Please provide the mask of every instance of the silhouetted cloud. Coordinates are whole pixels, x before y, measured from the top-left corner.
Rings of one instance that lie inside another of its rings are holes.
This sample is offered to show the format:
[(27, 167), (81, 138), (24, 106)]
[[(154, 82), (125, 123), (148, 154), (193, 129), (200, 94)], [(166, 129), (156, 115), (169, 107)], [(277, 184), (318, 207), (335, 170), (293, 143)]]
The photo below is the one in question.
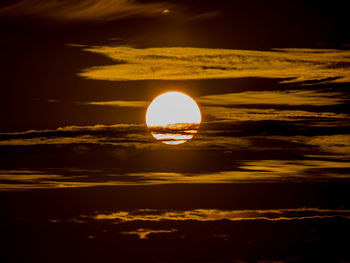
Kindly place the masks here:
[(168, 5), (162, 2), (144, 3), (133, 0), (93, 0), (71, 1), (65, 0), (61, 1), (51, 0), (21, 0), (11, 4), (0, 8), (0, 14), (7, 16), (14, 16), (18, 17), (33, 16), (45, 17), (65, 21), (106, 21), (120, 19), (131, 16), (148, 16), (161, 15)]
[(152, 141), (146, 132), (144, 125), (136, 124), (116, 124), (114, 125), (105, 125), (83, 126), (72, 126), (60, 127), (54, 130), (31, 130), (22, 132), (4, 133), (0, 133), (0, 145), (39, 145), (62, 144), (99, 144), (120, 145), (129, 146), (127, 145), (142, 146)]
[(217, 49), (182, 47), (170, 47), (139, 49), (125, 46), (113, 47), (103, 46), (82, 49), (85, 51), (102, 54), (114, 60), (117, 64), (89, 68), (78, 75), (86, 78), (115, 81), (142, 80), (148, 80), (152, 79), (163, 80), (215, 79), (252, 77), (279, 78), (285, 79), (285, 82), (321, 81), (344, 82), (350, 82), (350, 78), (348, 73), (350, 65), (349, 50), (319, 49), (277, 49), (270, 51), (236, 50), (226, 49)]
[[(122, 175), (117, 174), (108, 176), (103, 175), (107, 172), (102, 170), (97, 173), (91, 173), (91, 171), (81, 171), (78, 173), (74, 172), (74, 169), (68, 169), (65, 171), (71, 173), (62, 173), (63, 169), (55, 171), (42, 169), (42, 171), (18, 169), (19, 170), (0, 170), (0, 190), (19, 190), (42, 189), (65, 188), (78, 188), (85, 187), (104, 186), (133, 185), (148, 184), (147, 182), (141, 183), (136, 180), (135, 182)], [(99, 173), (101, 178), (97, 178)]]
[(160, 229), (155, 230), (149, 229), (139, 228), (139, 229), (132, 231), (128, 231), (122, 232), (122, 234), (131, 235), (136, 235), (141, 239), (147, 239), (150, 234), (163, 234), (170, 233), (178, 231), (177, 229), (164, 229), (160, 230)]
[(218, 184), (264, 182), (319, 182), (349, 179), (350, 162), (341, 161), (308, 159), (306, 160), (262, 160), (236, 161), (236, 167), (231, 167), (232, 170), (223, 170), (218, 166), (216, 171), (208, 172), (204, 172), (200, 170), (191, 172), (169, 172), (153, 171), (146, 172), (134, 171), (124, 171), (116, 169), (103, 169), (94, 171), (89, 169), (74, 169), (70, 168), (29, 170), (25, 169), (0, 170), (0, 190), (7, 190), (29, 189), (44, 188), (71, 188), (99, 186), (142, 185), (183, 184)]

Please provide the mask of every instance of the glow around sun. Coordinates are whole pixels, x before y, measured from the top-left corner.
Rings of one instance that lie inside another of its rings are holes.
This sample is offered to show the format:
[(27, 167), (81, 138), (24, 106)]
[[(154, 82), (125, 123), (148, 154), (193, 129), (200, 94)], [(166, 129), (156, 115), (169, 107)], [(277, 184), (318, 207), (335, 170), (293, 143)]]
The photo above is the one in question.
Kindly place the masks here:
[(196, 102), (192, 98), (185, 94), (180, 92), (167, 92), (156, 97), (149, 106), (146, 113), (146, 124), (153, 137), (161, 141), (166, 144), (175, 145), (184, 143), (193, 137), (197, 130), (201, 122), (201, 115), (200, 110)]

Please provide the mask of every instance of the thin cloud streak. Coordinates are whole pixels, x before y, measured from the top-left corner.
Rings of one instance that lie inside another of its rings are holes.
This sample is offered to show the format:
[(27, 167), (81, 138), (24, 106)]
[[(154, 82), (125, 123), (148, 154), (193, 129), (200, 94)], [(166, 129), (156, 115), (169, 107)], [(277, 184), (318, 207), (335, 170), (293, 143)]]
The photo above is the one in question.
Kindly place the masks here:
[[(227, 93), (214, 95), (202, 96), (196, 100), (204, 106), (223, 106), (246, 105), (258, 104), (259, 105), (283, 105), (296, 106), (300, 105), (319, 106), (328, 106), (341, 104), (348, 100), (342, 92), (326, 92), (319, 90), (291, 90), (287, 91), (250, 91), (235, 93)], [(131, 107), (145, 108), (150, 102), (146, 101), (104, 101), (82, 102), (76, 102), (79, 104), (102, 106)]]
[(306, 180), (312, 180), (316, 178), (313, 178), (314, 171), (325, 170), (322, 175), (318, 175), (316, 180), (322, 180), (328, 178), (349, 178), (349, 174), (345, 173), (336, 173), (337, 169), (350, 169), (350, 162), (346, 162), (330, 160), (264, 160), (259, 160), (255, 161), (250, 161), (240, 166), (240, 168), (253, 173), (257, 176), (261, 175), (284, 178), (292, 177), (296, 179), (298, 178)]
[(337, 159), (350, 160), (350, 134), (337, 134), (333, 135), (313, 136), (312, 137), (306, 136), (293, 136), (289, 137), (290, 142), (300, 143), (314, 147), (318, 147), (318, 155), (310, 155), (310, 157), (337, 158)]
[(78, 75), (90, 79), (117, 81), (146, 80), (179, 80), (204, 79), (242, 78), (246, 77), (281, 78), (286, 82), (324, 81), (339, 82), (350, 82), (349, 70), (350, 66), (350, 50), (322, 49), (277, 49), (270, 51), (236, 50), (182, 47), (171, 47), (138, 49), (126, 46), (113, 47), (105, 46), (98, 46), (83, 49), (84, 51), (101, 54), (114, 60), (117, 64), (89, 68)]
[[(321, 120), (325, 121), (330, 120), (339, 120), (347, 123), (350, 116), (347, 114), (328, 112), (316, 112), (300, 110), (286, 110), (274, 109), (242, 108), (226, 107), (210, 106), (202, 107), (203, 114), (207, 115), (217, 120), (228, 122), (237, 121), (269, 121), (267, 120), (276, 121), (286, 121), (309, 120)], [(327, 122), (324, 122), (318, 126), (328, 126)], [(305, 123), (305, 126), (314, 125), (311, 123)]]
[[(279, 141), (283, 147), (294, 147), (293, 152), (302, 147), (305, 148), (300, 150), (305, 154), (306, 146), (308, 154), (323, 154), (327, 153), (346, 157), (348, 150), (349, 135), (345, 134), (336, 134), (323, 136), (321, 131), (320, 135), (315, 134), (312, 136), (292, 135), (296, 132), (299, 133), (299, 124), (298, 120), (303, 120), (307, 119), (312, 120), (302, 125), (313, 129), (314, 118), (318, 125), (316, 129), (332, 127), (329, 123), (335, 120), (335, 125), (347, 124), (348, 117), (341, 115), (326, 113), (312, 113), (300, 111), (282, 111), (267, 109), (241, 109), (209, 107), (209, 110), (204, 110), (204, 114), (215, 116), (219, 121), (208, 122), (204, 123), (194, 139), (177, 149), (216, 149), (229, 150), (248, 149), (251, 151), (256, 151), (260, 149), (277, 149), (267, 141)], [(5, 133), (0, 133), (0, 146), (62, 145), (79, 144), (105, 145), (138, 148), (139, 149), (169, 149), (161, 143), (156, 143), (146, 128), (144, 124), (118, 124), (116, 125), (74, 126), (61, 127), (53, 130), (30, 130), (21, 132)], [(287, 130), (293, 132), (288, 136), (283, 136), (283, 129), (279, 134), (278, 130), (262, 130), (261, 133), (255, 131), (251, 132), (249, 127), (256, 121), (262, 121), (260, 125), (264, 125), (263, 120), (284, 121), (290, 121), (291, 123)], [(325, 122), (322, 127), (318, 122), (323, 119)], [(255, 142), (258, 140), (265, 143), (260, 143), (258, 148)], [(268, 138), (265, 136), (271, 133)], [(181, 130), (176, 132), (181, 134)]]
[[(265, 120), (288, 121), (318, 119), (345, 119), (349, 119), (349, 115), (344, 113), (322, 112), (313, 111), (274, 109), (277, 105), (296, 106), (328, 106), (341, 104), (348, 100), (342, 92), (326, 92), (318, 90), (293, 90), (289, 91), (251, 91), (236, 93), (223, 94), (203, 96), (196, 99), (199, 104), (204, 115), (208, 115), (216, 120), (227, 121), (261, 121)], [(80, 104), (98, 106), (124, 107), (139, 108), (146, 108), (150, 102), (146, 101), (95, 101), (93, 102), (76, 102)], [(257, 105), (256, 108), (234, 108), (238, 105)], [(266, 109), (267, 108), (260, 109), (261, 105), (266, 106), (268, 105), (272, 108)]]
[(134, 221), (153, 221), (157, 222), (166, 220), (181, 221), (214, 221), (225, 220), (234, 221), (257, 220), (279, 221), (284, 220), (297, 220), (321, 218), (343, 217), (350, 219), (350, 210), (344, 209), (329, 209), (307, 208), (298, 208), (294, 209), (278, 209), (256, 210), (228, 210), (206, 209), (199, 209), (179, 211), (149, 210), (141, 210), (132, 212), (128, 211), (120, 211), (113, 213), (105, 214), (101, 213), (91, 217), (96, 220), (112, 220), (116, 223), (120, 223)]
[(342, 93), (338, 92), (326, 92), (314, 90), (292, 90), (288, 91), (249, 91), (238, 93), (234, 93), (214, 95), (204, 96), (199, 98), (199, 102), (205, 105), (216, 105), (221, 106), (253, 104), (266, 105), (287, 105), (294, 106), (298, 105), (321, 106), (326, 106), (333, 105), (342, 104), (345, 99), (342, 99)]
[(62, 21), (107, 21), (125, 18), (132, 16), (148, 16), (161, 15), (163, 10), (169, 7), (164, 3), (159, 2), (155, 3), (141, 3), (134, 0), (92, 0), (72, 1), (64, 0), (60, 1), (54, 0), (21, 0), (11, 5), (0, 8), (0, 14), (9, 17), (18, 17), (33, 16), (49, 18)]
[(145, 108), (149, 103), (150, 102), (142, 101), (102, 101), (98, 102), (90, 102), (84, 103), (88, 105), (103, 106), (109, 106), (122, 107), (141, 108)]
[(48, 133), (65, 132), (69, 133), (70, 132), (77, 132), (92, 131), (113, 130), (120, 130), (125, 131), (131, 129), (136, 129), (143, 126), (144, 125), (136, 124), (121, 124), (109, 125), (95, 124), (97, 125), (83, 126), (79, 126), (73, 125), (69, 126), (59, 127), (57, 129), (35, 130), (30, 130), (18, 132), (4, 133), (0, 133), (0, 137), (4, 137), (14, 135), (26, 135), (30, 134), (35, 135), (39, 135)]
[(347, 180), (350, 178), (349, 174), (350, 166), (349, 162), (329, 160), (296, 160), (292, 161), (280, 160), (255, 160), (251, 161), (244, 161), (238, 162), (236, 170), (228, 171), (182, 173), (170, 172), (134, 172), (122, 173), (118, 171), (103, 170), (94, 172), (90, 170), (80, 170), (78, 173), (67, 169), (56, 170), (53, 172), (49, 170), (38, 171), (32, 170), (0, 170), (0, 190), (19, 190), (45, 188), (61, 188), (106, 186), (150, 185), (173, 184), (218, 184), (264, 182), (262, 183), (285, 182), (319, 182), (339, 180)]

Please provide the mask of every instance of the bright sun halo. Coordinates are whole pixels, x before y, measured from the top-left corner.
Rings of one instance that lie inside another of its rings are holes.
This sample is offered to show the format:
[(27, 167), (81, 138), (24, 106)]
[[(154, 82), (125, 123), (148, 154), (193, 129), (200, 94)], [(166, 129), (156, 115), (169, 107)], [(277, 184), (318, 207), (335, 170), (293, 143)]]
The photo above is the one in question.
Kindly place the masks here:
[(197, 130), (201, 122), (201, 115), (200, 110), (196, 102), (192, 98), (185, 94), (180, 92), (167, 92), (156, 97), (149, 106), (146, 113), (146, 124), (153, 137), (161, 141), (166, 144), (175, 145), (184, 143), (193, 137)]

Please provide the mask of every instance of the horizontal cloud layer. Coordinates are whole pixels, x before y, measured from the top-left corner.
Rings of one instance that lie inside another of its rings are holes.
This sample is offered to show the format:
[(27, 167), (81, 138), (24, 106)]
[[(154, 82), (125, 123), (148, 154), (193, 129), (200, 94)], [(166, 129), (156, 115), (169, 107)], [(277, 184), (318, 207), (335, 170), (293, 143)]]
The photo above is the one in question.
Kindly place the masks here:
[(253, 220), (294, 220), (318, 218), (326, 218), (339, 216), (341, 217), (350, 218), (350, 210), (342, 209), (329, 209), (307, 208), (297, 208), (293, 209), (284, 209), (262, 210), (228, 210), (206, 209), (200, 209), (180, 211), (147, 210), (141, 210), (132, 212), (128, 211), (123, 211), (107, 214), (99, 214), (92, 217), (96, 220), (115, 220), (116, 222), (139, 221), (157, 221), (168, 220), (185, 221), (189, 220), (202, 221), (207, 221), (228, 220), (232, 221)]
[(22, 132), (4, 133), (0, 133), (0, 145), (39, 145), (62, 144), (100, 144), (131, 146), (133, 143), (141, 145), (152, 141), (151, 139), (145, 131), (144, 125), (134, 124), (118, 124), (114, 125), (105, 125), (83, 126), (72, 126), (60, 127), (54, 130), (31, 130)]
[(236, 169), (229, 171), (203, 172), (190, 172), (186, 173), (174, 172), (124, 172), (116, 169), (112, 170), (107, 169), (103, 170), (73, 169), (72, 168), (27, 170), (22, 169), (12, 170), (0, 170), (0, 190), (32, 189), (41, 188), (70, 188), (100, 186), (156, 185), (165, 184), (217, 184), (238, 183), (267, 182), (318, 182), (349, 179), (350, 162), (344, 161), (320, 160), (311, 159), (307, 160), (262, 160), (250, 161), (236, 160)]
[(349, 70), (350, 66), (350, 51), (346, 50), (322, 49), (278, 49), (270, 51), (237, 50), (182, 47), (172, 47), (137, 49), (125, 46), (114, 47), (104, 46), (99, 46), (84, 49), (85, 51), (102, 54), (114, 60), (117, 64), (89, 68), (79, 74), (85, 78), (115, 81), (142, 80), (178, 80), (201, 79), (238, 78), (248, 77), (281, 78), (288, 82), (319, 81), (350, 82)]
[(101, 101), (97, 102), (90, 102), (84, 103), (88, 105), (103, 106), (109, 106), (124, 107), (139, 108), (143, 108), (147, 106), (148, 104), (148, 102), (142, 101)]
[(224, 94), (204, 96), (199, 98), (199, 102), (206, 105), (216, 105), (221, 106), (253, 104), (266, 105), (289, 105), (294, 106), (298, 105), (319, 106), (324, 106), (340, 104), (346, 99), (341, 97), (345, 94), (338, 92), (326, 92), (315, 90), (291, 90), (289, 91), (249, 91), (245, 92)]
[[(345, 103), (349, 100), (343, 92), (327, 92), (319, 90), (291, 90), (289, 91), (250, 91), (233, 93), (202, 96), (196, 99), (200, 105), (202, 113), (218, 120), (237, 121), (251, 121), (272, 120), (287, 121), (304, 120), (319, 119), (330, 120), (332, 119), (345, 120), (349, 118), (349, 114), (319, 111), (315, 108), (312, 112), (300, 109), (278, 109), (277, 106), (312, 106), (317, 107), (337, 105)], [(146, 101), (106, 101), (78, 102), (76, 103), (97, 106), (106, 106), (140, 108), (146, 108), (150, 102)], [(255, 108), (242, 108), (244, 105), (255, 106)]]
[[(227, 93), (212, 95), (202, 96), (197, 99), (198, 102), (205, 106), (223, 106), (246, 105), (258, 104), (259, 105), (283, 105), (296, 106), (300, 105), (315, 106), (325, 106), (341, 104), (349, 100), (344, 93), (338, 92), (326, 92), (319, 90), (291, 90), (287, 91), (251, 91), (232, 93)], [(151, 102), (143, 101), (104, 101), (82, 102), (77, 103), (82, 104), (101, 106), (132, 107), (137, 107), (144, 108)]]

